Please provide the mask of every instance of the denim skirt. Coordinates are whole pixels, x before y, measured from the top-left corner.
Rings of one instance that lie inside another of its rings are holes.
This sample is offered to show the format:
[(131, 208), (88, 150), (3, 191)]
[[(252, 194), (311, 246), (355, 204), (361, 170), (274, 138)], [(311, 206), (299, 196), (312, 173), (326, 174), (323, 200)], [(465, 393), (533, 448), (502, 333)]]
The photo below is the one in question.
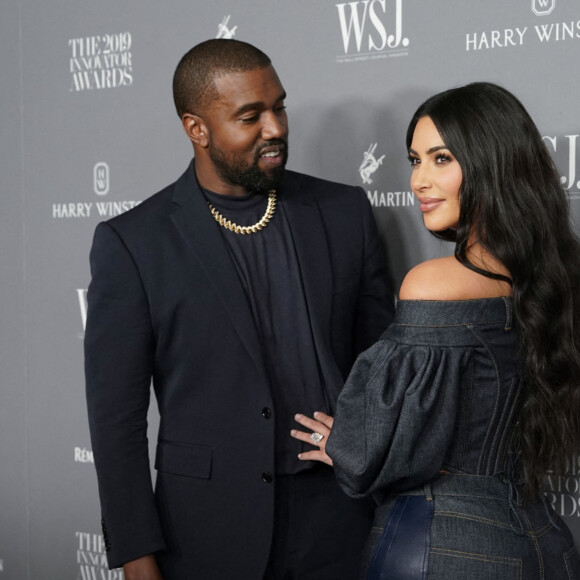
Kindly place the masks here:
[(564, 523), (546, 502), (524, 505), (513, 485), (499, 478), (464, 474), (441, 475), (436, 481), (420, 489), (385, 496), (376, 511), (374, 523), (365, 551), (361, 580), (563, 580), (580, 579), (580, 558), (574, 546), (573, 537)]

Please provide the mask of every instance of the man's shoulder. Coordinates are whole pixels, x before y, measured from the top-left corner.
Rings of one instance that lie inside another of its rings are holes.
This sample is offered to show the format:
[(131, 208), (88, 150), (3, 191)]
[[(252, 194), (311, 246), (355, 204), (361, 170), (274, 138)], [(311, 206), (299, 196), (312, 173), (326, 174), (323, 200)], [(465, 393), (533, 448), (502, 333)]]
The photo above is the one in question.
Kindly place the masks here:
[(362, 198), (366, 197), (363, 190), (357, 186), (347, 184), (329, 180), (302, 173), (286, 170), (283, 182), (283, 188), (288, 190), (290, 196), (296, 198), (296, 196), (310, 196), (315, 198), (318, 203), (334, 205), (340, 205), (343, 203), (359, 205)]
[(284, 186), (291, 186), (305, 188), (310, 188), (317, 191), (326, 192), (339, 192), (352, 194), (357, 191), (362, 191), (359, 187), (322, 178), (286, 169), (283, 182)]
[(187, 170), (183, 175), (173, 182), (144, 200), (139, 204), (125, 213), (112, 218), (107, 222), (114, 228), (126, 229), (135, 226), (142, 228), (145, 224), (152, 223), (159, 223), (166, 216), (173, 212), (175, 207), (173, 203), (177, 186), (187, 177)]
[(137, 205), (129, 210), (108, 220), (107, 223), (116, 230), (120, 231), (129, 230), (135, 227), (142, 229), (159, 220), (160, 216), (167, 212), (166, 208), (170, 205), (172, 186), (171, 184), (160, 191), (147, 198)]

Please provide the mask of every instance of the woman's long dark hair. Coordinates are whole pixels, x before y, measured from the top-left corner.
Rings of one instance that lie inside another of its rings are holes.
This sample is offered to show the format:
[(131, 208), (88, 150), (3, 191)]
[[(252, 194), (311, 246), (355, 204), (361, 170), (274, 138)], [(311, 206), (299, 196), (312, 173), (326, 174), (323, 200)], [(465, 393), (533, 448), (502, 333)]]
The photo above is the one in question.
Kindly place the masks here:
[[(460, 164), (463, 177), (460, 192), (460, 217), (457, 229), (433, 233), (438, 237), (455, 243), (455, 256), (462, 263), (468, 263), (468, 240), (475, 240), (509, 270), (513, 285), (513, 306), (520, 333), (524, 391), (520, 414), (520, 436), (526, 497), (532, 498), (542, 491), (544, 475), (550, 469), (563, 473), (567, 463), (580, 448), (580, 244), (570, 228), (568, 204), (558, 172), (537, 128), (521, 103), (505, 89), (491, 83), (475, 83), (435, 95), (419, 107), (407, 130), (407, 149), (410, 145), (418, 119), (427, 116), (431, 118), (445, 143)], [(499, 277), (487, 271), (490, 278)]]

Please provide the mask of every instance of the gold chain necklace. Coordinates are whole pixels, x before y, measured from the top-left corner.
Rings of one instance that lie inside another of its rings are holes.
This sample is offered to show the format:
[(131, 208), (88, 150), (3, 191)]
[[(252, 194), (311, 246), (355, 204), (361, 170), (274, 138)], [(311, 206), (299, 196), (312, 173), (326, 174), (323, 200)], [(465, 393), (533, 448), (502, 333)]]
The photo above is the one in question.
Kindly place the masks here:
[(276, 203), (276, 194), (275, 190), (270, 190), (268, 197), (268, 202), (265, 214), (262, 217), (256, 224), (249, 226), (240, 226), (228, 220), (218, 212), (212, 204), (208, 201), (209, 208), (215, 220), (223, 227), (237, 234), (249, 234), (256, 233), (265, 227), (273, 216), (275, 211)]

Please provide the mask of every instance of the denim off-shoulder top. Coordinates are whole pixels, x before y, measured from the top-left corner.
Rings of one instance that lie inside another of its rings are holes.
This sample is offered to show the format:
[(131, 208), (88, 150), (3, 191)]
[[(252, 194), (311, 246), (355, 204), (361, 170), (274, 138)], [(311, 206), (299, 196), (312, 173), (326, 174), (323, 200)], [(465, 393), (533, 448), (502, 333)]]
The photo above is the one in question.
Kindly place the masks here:
[(359, 356), (338, 399), (334, 424), (325, 449), (333, 460), (338, 481), (346, 492), (353, 497), (379, 492), (401, 492), (421, 486), (436, 477), (442, 469), (450, 472), (492, 476), (506, 473), (506, 467), (511, 459), (511, 441), (515, 426), (521, 387), (518, 359), (518, 334), (513, 326), (511, 298), (495, 298), (455, 301), (400, 301), (397, 306), (394, 322), (374, 345)]

